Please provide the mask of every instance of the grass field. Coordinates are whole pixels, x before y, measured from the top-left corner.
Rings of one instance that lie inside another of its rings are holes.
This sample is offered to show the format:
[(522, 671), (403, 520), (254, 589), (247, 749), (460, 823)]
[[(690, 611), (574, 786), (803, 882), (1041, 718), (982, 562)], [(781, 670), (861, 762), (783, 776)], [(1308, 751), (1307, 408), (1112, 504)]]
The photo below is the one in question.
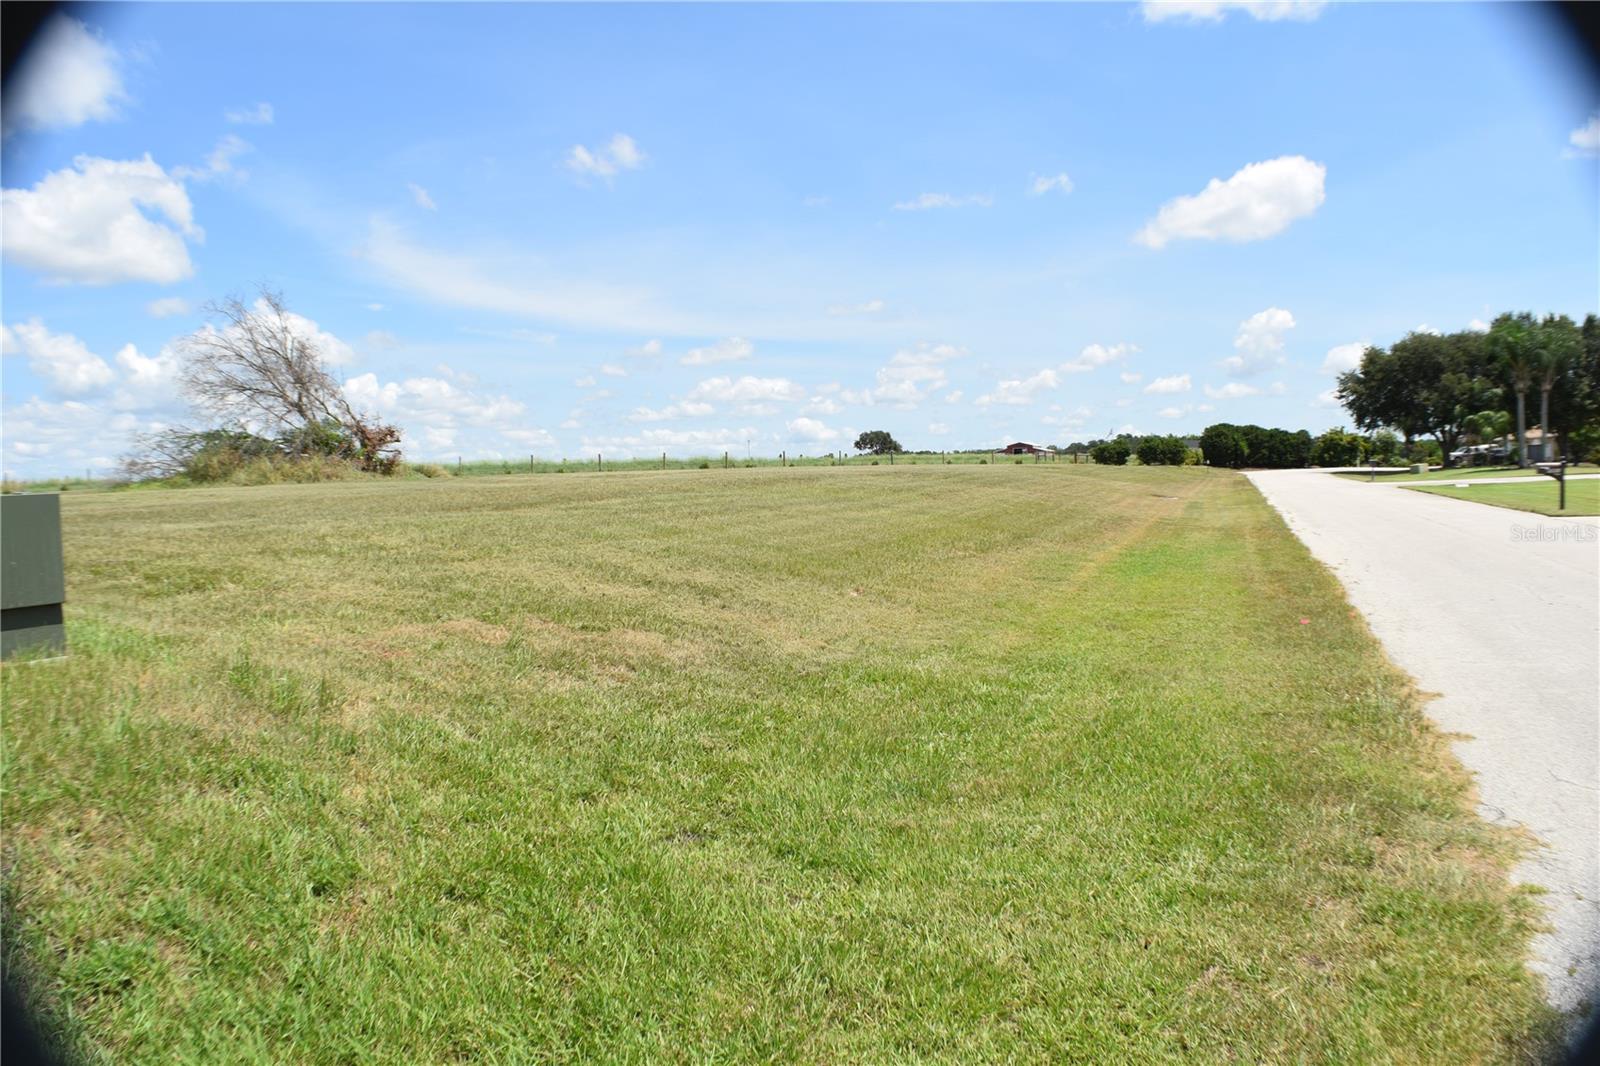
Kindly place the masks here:
[(72, 657), (4, 668), (5, 951), (28, 972), (54, 1026), (89, 1059), (107, 1062), (966, 1061), (1523, 1061), (1538, 1057), (1553, 1023), (1523, 962), (1535, 905), (1504, 876), (1516, 844), (1474, 817), (1464, 779), (1339, 589), (1240, 475), (1202, 469), (1089, 468), (1063, 464), (641, 473), (70, 495), (64, 499)]
[(1600, 515), (1600, 479), (1568, 480), (1566, 487), (1566, 510), (1558, 509), (1560, 486), (1552, 479), (1541, 477), (1539, 481), (1526, 484), (1493, 484), (1462, 488), (1450, 486), (1418, 486), (1412, 490), (1485, 504), (1554, 516), (1569, 516)]

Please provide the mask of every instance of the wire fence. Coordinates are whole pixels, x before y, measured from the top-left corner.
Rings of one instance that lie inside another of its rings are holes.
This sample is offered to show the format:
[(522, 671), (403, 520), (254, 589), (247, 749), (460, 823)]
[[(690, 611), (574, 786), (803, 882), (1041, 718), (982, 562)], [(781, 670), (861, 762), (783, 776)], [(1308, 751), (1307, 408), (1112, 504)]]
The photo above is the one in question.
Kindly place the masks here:
[(429, 473), (463, 477), (508, 475), (522, 473), (579, 473), (750, 468), (931, 465), (997, 465), (1001, 464), (1088, 463), (1088, 455), (1075, 453), (1013, 454), (996, 451), (907, 452), (877, 455), (841, 452), (791, 455), (784, 451), (777, 456), (737, 456), (730, 452), (677, 458), (666, 453), (651, 457), (606, 457), (604, 453), (554, 460), (531, 455), (525, 460), (466, 460), (459, 458), (453, 463), (413, 463), (412, 467)]
[[(904, 452), (879, 455), (847, 452), (739, 457), (730, 452), (683, 457), (663, 453), (652, 457), (607, 457), (604, 453), (556, 459), (530, 455), (525, 459), (493, 459), (402, 462), (396, 473), (409, 477), (480, 477), (525, 474), (600, 473), (755, 468), (793, 468), (939, 465), (980, 465), (1089, 464), (1089, 455), (1082, 453), (1013, 454), (998, 450)], [(83, 476), (17, 479), (7, 475), (0, 483), (2, 492), (51, 491), (101, 491), (134, 487), (123, 478), (96, 477), (92, 471), (85, 471)], [(160, 487), (167, 482), (143, 483), (150, 487)]]

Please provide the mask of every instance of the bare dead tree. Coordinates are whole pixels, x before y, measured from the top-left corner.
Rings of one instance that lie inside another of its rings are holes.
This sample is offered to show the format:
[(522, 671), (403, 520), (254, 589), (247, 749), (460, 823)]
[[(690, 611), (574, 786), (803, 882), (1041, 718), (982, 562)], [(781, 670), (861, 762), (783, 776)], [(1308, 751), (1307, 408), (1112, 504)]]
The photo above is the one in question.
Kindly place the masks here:
[(185, 395), (197, 407), (226, 424), (247, 427), (253, 432), (279, 435), (295, 450), (317, 437), (316, 431), (331, 424), (342, 428), (349, 435), (348, 457), (365, 469), (388, 472), (398, 459), (399, 430), (355, 409), (328, 370), (324, 354), (309, 331), (299, 328), (279, 293), (263, 289), (252, 306), (235, 296), (206, 307), (213, 321), (179, 343), (183, 364), (180, 381)]

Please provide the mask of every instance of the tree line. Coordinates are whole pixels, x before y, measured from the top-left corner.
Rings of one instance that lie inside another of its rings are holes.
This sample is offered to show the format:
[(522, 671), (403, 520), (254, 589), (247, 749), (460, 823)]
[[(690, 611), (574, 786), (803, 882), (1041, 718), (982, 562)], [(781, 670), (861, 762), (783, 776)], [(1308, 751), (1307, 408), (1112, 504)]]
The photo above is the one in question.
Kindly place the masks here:
[(1467, 330), (1443, 335), (1413, 332), (1388, 348), (1367, 347), (1357, 368), (1340, 375), (1336, 394), (1358, 428), (1374, 431), (1390, 429), (1401, 435), (1408, 452), (1418, 438), (1433, 437), (1447, 466), (1453, 453), (1464, 443), (1485, 444), (1503, 437), (1515, 426), (1518, 465), (1527, 465), (1530, 406), (1536, 400), (1538, 424), (1546, 441), (1553, 434), (1567, 460), (1595, 459), (1600, 451), (1600, 318), (1590, 313), (1580, 327), (1565, 315), (1536, 316), (1523, 312), (1498, 315), (1487, 332)]

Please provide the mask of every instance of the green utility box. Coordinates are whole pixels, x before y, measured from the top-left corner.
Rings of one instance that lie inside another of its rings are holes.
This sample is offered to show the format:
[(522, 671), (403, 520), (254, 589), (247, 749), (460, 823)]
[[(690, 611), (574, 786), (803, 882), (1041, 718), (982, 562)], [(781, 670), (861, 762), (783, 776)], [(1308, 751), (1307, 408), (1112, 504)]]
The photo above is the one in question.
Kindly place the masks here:
[(42, 651), (59, 655), (65, 652), (63, 606), (65, 591), (59, 496), (55, 494), (0, 494), (0, 658), (8, 658), (19, 651)]

